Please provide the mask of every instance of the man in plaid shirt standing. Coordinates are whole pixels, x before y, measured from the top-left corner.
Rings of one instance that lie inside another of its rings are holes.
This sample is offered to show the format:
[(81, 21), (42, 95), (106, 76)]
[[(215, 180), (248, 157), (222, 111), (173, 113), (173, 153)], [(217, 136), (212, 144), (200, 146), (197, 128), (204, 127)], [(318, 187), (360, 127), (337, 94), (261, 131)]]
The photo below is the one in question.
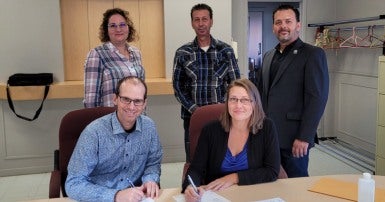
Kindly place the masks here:
[(181, 104), (181, 117), (184, 122), (185, 135), (184, 136), (186, 156), (186, 161), (189, 161), (189, 128), (190, 118), (192, 114), (197, 108), (201, 106), (219, 103), (223, 103), (227, 86), (231, 81), (240, 78), (240, 73), (235, 56), (234, 52), (230, 45), (211, 37), (210, 30), (213, 24), (212, 11), (211, 7), (205, 4), (196, 4), (191, 10), (191, 24), (196, 34), (195, 39), (177, 49), (174, 59), (173, 74), (173, 86), (176, 98)]

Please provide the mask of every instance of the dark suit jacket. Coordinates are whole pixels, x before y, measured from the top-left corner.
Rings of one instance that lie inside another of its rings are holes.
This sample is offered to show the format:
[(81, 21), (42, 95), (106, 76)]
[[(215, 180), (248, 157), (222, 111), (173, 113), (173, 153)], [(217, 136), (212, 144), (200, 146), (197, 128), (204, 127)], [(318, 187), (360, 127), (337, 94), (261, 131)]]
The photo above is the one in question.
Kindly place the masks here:
[[(292, 49), (281, 64), (273, 81), (269, 81), (269, 72), (273, 56), (276, 50), (274, 49), (268, 52), (264, 55), (262, 67), (258, 74), (257, 78), (254, 82), (260, 91), (264, 110), (268, 117), (274, 121), (278, 131), (280, 146), (281, 149), (291, 149), (295, 139), (299, 139), (310, 143), (310, 147), (314, 146), (314, 142), (318, 125), (324, 111), (328, 97), (329, 85), (329, 81), (327, 61), (324, 51), (320, 48), (305, 43), (298, 39), (295, 43)], [(271, 87), (268, 82), (272, 82)]]

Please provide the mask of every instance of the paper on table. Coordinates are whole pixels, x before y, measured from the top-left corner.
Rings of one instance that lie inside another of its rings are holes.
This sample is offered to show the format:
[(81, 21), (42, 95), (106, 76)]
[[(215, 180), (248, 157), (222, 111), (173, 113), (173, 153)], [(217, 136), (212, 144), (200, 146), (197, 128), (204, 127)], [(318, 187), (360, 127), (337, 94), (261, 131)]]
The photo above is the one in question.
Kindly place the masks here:
[(179, 195), (174, 195), (173, 197), (175, 201), (176, 202), (185, 202), (185, 199), (184, 194), (177, 194)]
[(212, 191), (208, 190), (207, 192), (206, 190), (201, 199), (202, 202), (229, 202), (231, 201), (227, 199), (216, 193)]
[(155, 202), (154, 199), (150, 198), (151, 197), (147, 197), (143, 199), (142, 198), (141, 202)]
[[(208, 190), (207, 192), (206, 190), (201, 199), (201, 202), (229, 202), (231, 201), (227, 199), (216, 193), (212, 191)], [(174, 195), (173, 197), (176, 202), (185, 202), (185, 199), (184, 194)]]

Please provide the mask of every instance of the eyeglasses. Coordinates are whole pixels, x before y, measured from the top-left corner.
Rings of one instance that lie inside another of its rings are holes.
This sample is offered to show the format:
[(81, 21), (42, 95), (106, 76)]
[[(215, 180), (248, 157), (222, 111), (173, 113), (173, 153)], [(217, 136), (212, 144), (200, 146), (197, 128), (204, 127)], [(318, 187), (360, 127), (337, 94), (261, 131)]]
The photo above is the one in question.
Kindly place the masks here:
[(127, 27), (127, 24), (123, 22), (119, 24), (112, 23), (108, 25), (108, 29), (109, 28), (113, 30), (115, 30), (119, 27), (121, 29), (123, 29)]
[(239, 98), (231, 97), (233, 98), (229, 98), (228, 102), (233, 104), (238, 103), (239, 100), (241, 103), (247, 105), (245, 104), (249, 104), (253, 101), (251, 99), (245, 98), (237, 99)]
[(127, 104), (127, 105), (131, 104), (132, 101), (135, 106), (140, 106), (144, 105), (144, 102), (146, 102), (142, 99), (131, 99), (127, 97), (124, 97), (119, 95), (117, 96), (121, 99), (120, 100), (123, 104)]

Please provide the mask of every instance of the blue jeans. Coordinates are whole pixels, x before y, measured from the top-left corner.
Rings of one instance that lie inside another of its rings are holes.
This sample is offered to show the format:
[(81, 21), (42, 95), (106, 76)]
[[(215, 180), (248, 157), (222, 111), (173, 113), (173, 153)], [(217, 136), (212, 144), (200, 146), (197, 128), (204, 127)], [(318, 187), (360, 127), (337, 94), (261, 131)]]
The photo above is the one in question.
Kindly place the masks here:
[(300, 177), (309, 177), (308, 170), (309, 156), (309, 152), (310, 148), (308, 148), (308, 150), (307, 155), (304, 156), (299, 158), (293, 157), (291, 149), (280, 149), (281, 159), (281, 164), (282, 166), (285, 170), (289, 178)]

